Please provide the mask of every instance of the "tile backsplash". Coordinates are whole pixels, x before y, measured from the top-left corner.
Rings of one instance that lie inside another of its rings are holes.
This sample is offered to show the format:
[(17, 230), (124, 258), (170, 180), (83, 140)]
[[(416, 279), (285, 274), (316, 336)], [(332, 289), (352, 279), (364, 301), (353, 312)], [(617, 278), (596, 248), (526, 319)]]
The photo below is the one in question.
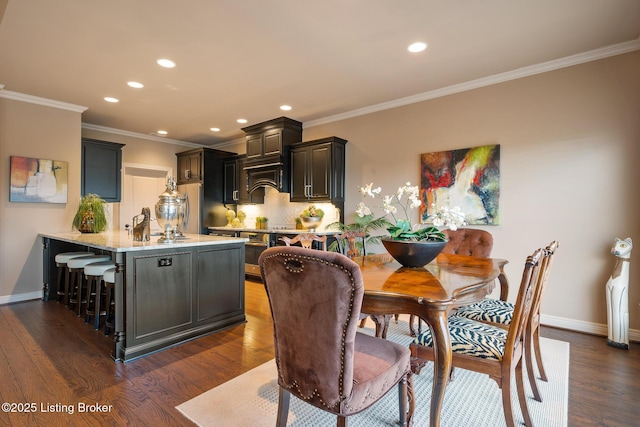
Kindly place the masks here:
[(322, 209), (326, 213), (318, 230), (324, 230), (327, 225), (340, 220), (339, 210), (331, 203), (308, 203), (290, 202), (290, 197), (289, 193), (280, 193), (276, 189), (269, 187), (265, 187), (265, 193), (264, 204), (248, 205), (238, 205), (238, 211), (242, 210), (246, 215), (245, 224), (247, 228), (253, 228), (255, 225), (255, 219), (259, 216), (268, 218), (268, 228), (273, 229), (295, 229), (295, 218), (301, 214), (310, 204)]

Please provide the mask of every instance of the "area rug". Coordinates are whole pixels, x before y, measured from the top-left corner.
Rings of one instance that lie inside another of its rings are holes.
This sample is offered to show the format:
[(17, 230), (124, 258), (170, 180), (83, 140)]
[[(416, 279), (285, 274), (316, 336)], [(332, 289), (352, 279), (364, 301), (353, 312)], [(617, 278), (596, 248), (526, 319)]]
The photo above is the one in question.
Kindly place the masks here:
[[(272, 360), (255, 368), (176, 407), (186, 417), (199, 426), (232, 427), (274, 427), (276, 418), (278, 394), (276, 363)], [(456, 427), (463, 426), (476, 427), (505, 426), (501, 400), (501, 392), (496, 383), (487, 376), (462, 369), (456, 369), (455, 378), (447, 388), (441, 415), (441, 427)], [(568, 405), (569, 343), (542, 338), (541, 345), (549, 382), (537, 381), (543, 398), (543, 402), (534, 401), (526, 379), (529, 410), (536, 427), (563, 427), (567, 425)], [(350, 425), (361, 427), (395, 426), (398, 422), (398, 396), (394, 389), (380, 401), (361, 413), (349, 417)], [(297, 427), (335, 426), (336, 417), (307, 404), (292, 396), (287, 425)], [(433, 367), (430, 363), (423, 369), (422, 374), (415, 376), (416, 410), (414, 417), (414, 426), (428, 425)], [(401, 316), (399, 322), (391, 322), (387, 339), (408, 345), (411, 341), (406, 317)], [(512, 398), (517, 423), (523, 425), (523, 419), (518, 406), (515, 385)], [(370, 319), (367, 326), (359, 331), (374, 334)]]

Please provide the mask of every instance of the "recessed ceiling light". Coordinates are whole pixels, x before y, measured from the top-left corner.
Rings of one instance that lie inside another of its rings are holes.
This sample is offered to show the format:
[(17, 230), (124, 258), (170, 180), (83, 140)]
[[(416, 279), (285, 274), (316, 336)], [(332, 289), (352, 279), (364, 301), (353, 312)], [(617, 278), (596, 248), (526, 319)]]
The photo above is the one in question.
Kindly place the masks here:
[(285, 111), (289, 111), (293, 108), (291, 106), (287, 105), (281, 105), (280, 108), (281, 110)]
[(416, 42), (408, 46), (407, 50), (410, 52), (415, 53), (424, 51), (427, 47), (427, 44), (423, 42)]
[(247, 123), (247, 120), (245, 119), (238, 119), (237, 122), (241, 124), (243, 124)]
[(111, 103), (116, 103), (120, 101), (116, 98), (110, 97), (104, 97), (104, 100)]
[(167, 131), (163, 130), (159, 130), (158, 129), (157, 134), (162, 135), (167, 135), (168, 133)]
[(210, 130), (214, 132), (219, 132), (220, 130), (220, 128), (214, 127), (210, 128)]
[(128, 83), (127, 81), (127, 85), (133, 88), (142, 88), (145, 86), (141, 83), (133, 81), (129, 81)]
[(159, 65), (166, 68), (173, 68), (176, 66), (175, 62), (172, 61), (168, 59), (161, 59), (157, 60), (158, 65)]

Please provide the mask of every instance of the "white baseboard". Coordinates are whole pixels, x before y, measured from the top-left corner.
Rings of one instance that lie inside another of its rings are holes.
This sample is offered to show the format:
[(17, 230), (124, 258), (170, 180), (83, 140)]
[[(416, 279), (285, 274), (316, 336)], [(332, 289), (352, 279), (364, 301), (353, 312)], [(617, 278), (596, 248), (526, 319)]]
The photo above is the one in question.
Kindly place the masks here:
[[(564, 329), (608, 337), (608, 326), (605, 324), (599, 324), (555, 316), (541, 314), (541, 323), (546, 326), (556, 327)], [(629, 340), (635, 342), (640, 342), (640, 330), (634, 329), (629, 329)]]
[(0, 296), (0, 305), (37, 299), (42, 299), (43, 295), (43, 291), (36, 291), (27, 293), (10, 295), (6, 296)]

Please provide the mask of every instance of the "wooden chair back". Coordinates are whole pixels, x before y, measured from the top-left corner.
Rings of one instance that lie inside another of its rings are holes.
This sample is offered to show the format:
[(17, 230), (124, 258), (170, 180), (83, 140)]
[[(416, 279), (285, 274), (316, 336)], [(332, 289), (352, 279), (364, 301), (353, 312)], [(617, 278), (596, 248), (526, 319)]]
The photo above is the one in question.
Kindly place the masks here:
[(335, 234), (334, 237), (336, 238), (340, 252), (350, 258), (361, 256), (366, 256), (366, 233), (362, 231), (347, 230), (342, 233)]
[(290, 246), (294, 245), (298, 243), (304, 248), (311, 249), (314, 241), (322, 244), (322, 250), (327, 251), (327, 235), (320, 236), (310, 233), (303, 233), (292, 237), (294, 238), (282, 237), (281, 239), (285, 244), (286, 246)]

